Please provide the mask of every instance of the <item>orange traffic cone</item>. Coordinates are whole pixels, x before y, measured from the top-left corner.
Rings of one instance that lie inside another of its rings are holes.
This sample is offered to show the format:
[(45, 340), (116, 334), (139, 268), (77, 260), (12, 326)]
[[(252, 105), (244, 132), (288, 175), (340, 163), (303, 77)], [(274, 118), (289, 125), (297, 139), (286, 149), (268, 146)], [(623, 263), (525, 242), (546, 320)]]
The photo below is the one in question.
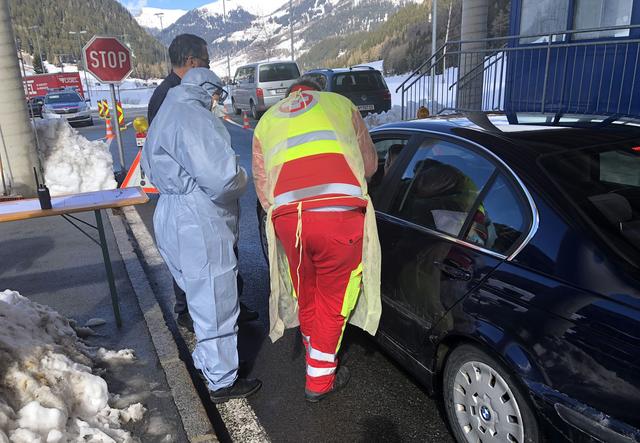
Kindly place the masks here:
[(248, 117), (246, 112), (243, 112), (243, 129), (248, 129), (252, 128), (250, 126)]
[(115, 139), (115, 135), (112, 128), (111, 121), (110, 119), (106, 119), (106, 133), (105, 140), (108, 141), (112, 140), (114, 137)]

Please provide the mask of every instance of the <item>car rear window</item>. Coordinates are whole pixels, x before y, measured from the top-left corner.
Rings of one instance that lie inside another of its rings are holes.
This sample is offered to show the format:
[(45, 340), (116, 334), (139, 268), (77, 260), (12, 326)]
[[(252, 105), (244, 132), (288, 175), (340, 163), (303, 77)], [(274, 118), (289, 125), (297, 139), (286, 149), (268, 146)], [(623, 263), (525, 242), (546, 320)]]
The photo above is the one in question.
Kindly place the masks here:
[(640, 248), (640, 140), (634, 143), (615, 146), (590, 148), (548, 156), (541, 161), (542, 166), (561, 190), (578, 208), (592, 226), (605, 237), (606, 242), (611, 245), (626, 258), (639, 266)]
[(50, 94), (46, 96), (45, 101), (46, 103), (51, 104), (61, 103), (80, 102), (81, 98), (77, 94), (73, 93), (61, 93), (59, 94)]
[(386, 85), (380, 73), (376, 71), (369, 72), (365, 71), (363, 72), (351, 72), (335, 74), (333, 77), (333, 92), (339, 92), (370, 91), (375, 90), (386, 89)]
[(262, 65), (259, 69), (259, 82), (267, 82), (280, 81), (293, 80), (297, 79), (300, 75), (297, 65), (294, 63), (275, 63), (277, 64)]

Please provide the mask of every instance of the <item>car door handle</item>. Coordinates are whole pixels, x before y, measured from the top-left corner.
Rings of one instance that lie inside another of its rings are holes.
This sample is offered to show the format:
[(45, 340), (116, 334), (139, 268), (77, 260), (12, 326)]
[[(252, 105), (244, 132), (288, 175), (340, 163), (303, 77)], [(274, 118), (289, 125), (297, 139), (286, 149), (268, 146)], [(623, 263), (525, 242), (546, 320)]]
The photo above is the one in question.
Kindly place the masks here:
[(467, 281), (471, 280), (473, 274), (455, 265), (450, 264), (437, 261), (434, 261), (434, 265), (444, 273), (450, 277), (457, 280)]

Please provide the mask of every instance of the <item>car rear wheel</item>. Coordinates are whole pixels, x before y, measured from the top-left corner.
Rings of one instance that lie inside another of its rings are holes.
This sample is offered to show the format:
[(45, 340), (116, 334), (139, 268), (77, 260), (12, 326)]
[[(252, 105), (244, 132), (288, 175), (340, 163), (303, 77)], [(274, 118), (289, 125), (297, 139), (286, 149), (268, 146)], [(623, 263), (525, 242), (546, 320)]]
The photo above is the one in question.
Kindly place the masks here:
[(475, 346), (463, 345), (455, 349), (447, 359), (443, 376), (443, 395), (446, 414), (457, 442), (480, 442), (532, 443), (540, 441), (537, 421), (525, 395), (519, 387), (515, 379), (504, 366)]
[(254, 102), (252, 100), (250, 104), (250, 109), (251, 115), (254, 120), (259, 120), (261, 116), (261, 113), (257, 111), (257, 108)]

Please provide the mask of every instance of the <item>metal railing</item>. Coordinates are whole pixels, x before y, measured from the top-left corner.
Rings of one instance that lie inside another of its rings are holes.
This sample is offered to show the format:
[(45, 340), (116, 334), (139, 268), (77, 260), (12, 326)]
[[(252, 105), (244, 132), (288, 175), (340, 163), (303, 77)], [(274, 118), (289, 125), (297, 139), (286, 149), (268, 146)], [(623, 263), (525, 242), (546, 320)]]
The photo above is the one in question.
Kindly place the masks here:
[(401, 93), (402, 119), (415, 118), (418, 108), (425, 106), (431, 115), (467, 112), (518, 112), (556, 114), (583, 114), (640, 118), (640, 38), (639, 25), (572, 30), (546, 34), (509, 36), (474, 40), (446, 42), (428, 59), (407, 77), (395, 91)]

